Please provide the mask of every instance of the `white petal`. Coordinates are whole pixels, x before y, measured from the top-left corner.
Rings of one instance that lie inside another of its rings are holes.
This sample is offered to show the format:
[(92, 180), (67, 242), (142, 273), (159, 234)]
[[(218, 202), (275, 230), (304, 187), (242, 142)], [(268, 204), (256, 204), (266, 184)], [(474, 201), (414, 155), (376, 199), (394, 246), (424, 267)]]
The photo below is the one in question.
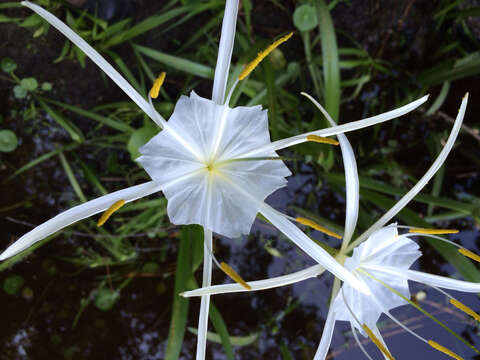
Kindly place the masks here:
[(120, 73), (116, 70), (94, 49), (85, 41), (60, 20), (52, 14), (45, 10), (39, 6), (27, 1), (23, 1), (21, 4), (31, 9), (43, 18), (54, 27), (58, 30), (78, 47), (95, 63), (133, 100), (152, 120), (156, 121), (157, 116), (152, 111), (147, 101), (124, 79)]
[(351, 244), (352, 247), (361, 242), (373, 232), (381, 227), (389, 221), (411, 201), (423, 188), (428, 183), (445, 161), (454, 144), (461, 127), (465, 113), (468, 100), (468, 92), (463, 99), (455, 122), (448, 139), (445, 145), (435, 161), (425, 174), (411, 190), (406, 194), (388, 211), (377, 221)]
[(409, 238), (409, 234), (398, 235), (396, 224), (394, 224), (380, 229), (375, 232), (364, 242), (354, 249), (352, 257), (345, 260), (345, 266), (349, 269), (354, 269), (359, 266), (378, 265), (389, 266), (407, 270), (421, 255), (418, 244)]
[(216, 104), (223, 104), (228, 77), (235, 36), (235, 32), (239, 2), (239, 0), (227, 0), (226, 3), (222, 26), (219, 49), (218, 53), (213, 86), (212, 99)]
[(360, 129), (396, 118), (405, 114), (415, 109), (424, 103), (428, 98), (428, 94), (420, 99), (394, 110), (368, 118), (333, 127), (310, 132), (276, 141), (255, 150), (242, 155), (244, 157), (256, 156), (256, 154), (265, 152), (266, 151), (275, 151), (298, 144), (302, 143), (307, 141), (306, 137), (309, 135), (314, 135), (326, 137)]
[[(208, 323), (210, 299), (210, 295), (204, 295), (201, 299), (201, 304), (199, 318), (197, 340), (197, 346), (196, 359), (201, 360), (205, 359), (206, 344), (208, 328)], [(209, 249), (212, 249), (212, 231), (204, 229), (204, 257), (203, 274), (202, 287), (207, 287), (211, 285), (212, 263), (212, 258)]]
[[(251, 281), (248, 282), (252, 289), (251, 291), (255, 291), (269, 289), (284, 286), (305, 280), (313, 277), (317, 277), (324, 272), (324, 268), (320, 265), (315, 265), (300, 271), (286, 275), (263, 280)], [(216, 285), (188, 291), (182, 294), (182, 296), (189, 297), (201, 296), (207, 294), (211, 295), (229, 293), (250, 291), (238, 283), (232, 284)]]
[(315, 355), (314, 360), (323, 360), (326, 358), (331, 342), (336, 320), (334, 314), (333, 308), (334, 307), (330, 306), (326, 321), (324, 327), (320, 343)]
[(374, 270), (383, 272), (386, 274), (393, 275), (429, 285), (431, 285), (446, 289), (471, 293), (480, 293), (480, 283), (476, 283), (472, 282), (459, 280), (441, 276), (418, 271), (410, 270), (405, 271), (396, 269), (392, 267), (384, 267), (376, 266)]
[[(228, 237), (237, 237), (243, 234), (248, 234), (262, 202), (265, 198), (276, 190), (286, 185), (285, 177), (291, 174), (283, 162), (278, 160), (233, 161), (238, 153), (270, 142), (267, 113), (259, 106), (230, 108), (200, 97), (192, 92), (190, 97), (181, 96), (168, 123), (168, 128), (157, 135), (139, 150), (143, 154), (138, 160), (153, 179), (162, 185), (162, 189), (168, 201), (168, 215), (174, 224), (199, 224), (215, 232)], [(180, 145), (177, 138), (172, 136), (172, 131), (182, 135), (182, 139), (191, 147), (191, 151)], [(167, 186), (163, 185), (189, 173), (196, 174)], [(256, 201), (245, 200), (245, 194), (238, 189), (248, 189), (248, 195)], [(276, 153), (267, 153), (262, 156), (277, 157)]]
[[(337, 137), (340, 144), (344, 166), (345, 174), (346, 200), (346, 208), (345, 227), (342, 245), (342, 247), (347, 246), (354, 233), (358, 217), (359, 205), (359, 181), (356, 161), (352, 147), (346, 136), (342, 134), (338, 134)], [(335, 122), (324, 108), (314, 99), (309, 95), (305, 93), (301, 94), (305, 96), (318, 108), (333, 127), (337, 125)]]
[(156, 192), (160, 191), (160, 185), (153, 181), (134, 186), (114, 192), (110, 194), (103, 196), (74, 207), (61, 213), (53, 218), (43, 223), (24, 235), (4, 251), (0, 256), (0, 261), (15, 255), (39, 241), (71, 224), (80, 220), (101, 212), (107, 209), (118, 200), (123, 200), (129, 202)]
[(320, 264), (337, 277), (354, 288), (363, 293), (369, 293), (369, 289), (350, 272), (345, 267), (341, 265), (326, 251), (307, 236), (296, 226), (289, 220), (276, 212), (276, 211), (266, 204), (264, 204), (260, 209), (260, 213), (276, 227), (286, 236), (298, 246), (307, 254), (314, 259)]

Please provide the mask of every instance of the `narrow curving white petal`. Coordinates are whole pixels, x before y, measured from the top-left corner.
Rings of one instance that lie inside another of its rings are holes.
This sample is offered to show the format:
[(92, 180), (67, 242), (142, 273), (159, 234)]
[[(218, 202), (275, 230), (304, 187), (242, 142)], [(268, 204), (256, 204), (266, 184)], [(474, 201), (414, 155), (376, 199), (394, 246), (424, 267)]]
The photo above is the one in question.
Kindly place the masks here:
[(454, 124), (448, 139), (445, 145), (435, 161), (424, 175), (412, 189), (408, 192), (389, 210), (378, 220), (352, 243), (350, 247), (353, 248), (367, 238), (371, 234), (389, 221), (411, 201), (423, 188), (431, 179), (443, 164), (452, 149), (461, 127), (464, 117), (468, 100), (468, 92), (464, 97)]
[(324, 327), (320, 343), (313, 360), (324, 360), (326, 357), (329, 350), (336, 321), (334, 313), (333, 306), (330, 306), (327, 317)]
[(428, 95), (427, 95), (413, 102), (391, 111), (368, 118), (333, 127), (314, 131), (279, 140), (244, 154), (242, 154), (242, 157), (249, 157), (267, 151), (275, 151), (308, 141), (307, 140), (307, 135), (315, 135), (324, 137), (336, 135), (343, 133), (360, 129), (380, 123), (399, 117), (415, 109), (428, 100)]
[(263, 204), (259, 211), (261, 214), (286, 236), (298, 246), (307, 254), (337, 277), (362, 293), (369, 294), (370, 292), (367, 286), (343, 266), (338, 263), (330, 254), (307, 236), (295, 225), (287, 218), (279, 214), (267, 204)]
[(6, 259), (19, 253), (39, 241), (71, 224), (83, 219), (104, 211), (117, 201), (122, 200), (130, 202), (142, 197), (161, 191), (160, 185), (153, 181), (123, 189), (87, 202), (65, 211), (36, 227), (32, 230), (24, 235), (6, 249), (0, 256), (0, 261)]
[(454, 279), (437, 275), (422, 272), (413, 270), (408, 270), (405, 275), (411, 280), (423, 283), (427, 285), (431, 285), (451, 290), (460, 291), (471, 293), (480, 293), (480, 283), (476, 283), (472, 282)]
[[(197, 345), (196, 360), (205, 360), (207, 334), (208, 330), (208, 323), (210, 299), (210, 295), (204, 295), (201, 299), (201, 303), (199, 316), (197, 340)], [(211, 285), (212, 265), (212, 258), (209, 249), (212, 249), (212, 233), (210, 230), (204, 229), (204, 253), (203, 274), (202, 287), (208, 287)]]
[(218, 104), (223, 104), (224, 100), (229, 71), (233, 49), (235, 36), (237, 17), (238, 12), (239, 0), (227, 0), (226, 3), (222, 26), (217, 62), (215, 70), (214, 81), (212, 95), (212, 100)]
[(303, 270), (289, 274), (277, 277), (261, 280), (247, 282), (251, 287), (251, 291), (239, 284), (228, 284), (209, 286), (185, 292), (181, 295), (185, 297), (194, 297), (198, 296), (231, 293), (264, 290), (283, 286), (298, 282), (321, 275), (325, 270), (321, 265), (317, 264)]
[(406, 279), (446, 289), (471, 293), (480, 293), (480, 283), (476, 283), (462, 280), (453, 279), (446, 277), (413, 270), (399, 270), (393, 267), (387, 267), (379, 265), (373, 265), (368, 267), (373, 270), (387, 274), (405, 278)]
[(133, 100), (151, 119), (158, 123), (157, 115), (153, 113), (147, 101), (131, 86), (129, 82), (124, 79), (120, 73), (116, 70), (94, 49), (84, 40), (73, 31), (64, 23), (59, 19), (41, 7), (28, 1), (22, 1), (21, 4), (29, 8), (35, 12), (58, 30), (78, 47), (95, 63)]
[[(340, 144), (344, 166), (345, 176), (346, 200), (346, 205), (345, 228), (342, 243), (342, 249), (347, 246), (353, 235), (358, 218), (359, 204), (359, 182), (357, 166), (352, 146), (344, 134), (338, 134), (337, 137)], [(325, 109), (313, 98), (309, 95), (302, 92), (302, 95), (306, 96), (322, 113), (328, 121), (333, 127), (337, 125)]]

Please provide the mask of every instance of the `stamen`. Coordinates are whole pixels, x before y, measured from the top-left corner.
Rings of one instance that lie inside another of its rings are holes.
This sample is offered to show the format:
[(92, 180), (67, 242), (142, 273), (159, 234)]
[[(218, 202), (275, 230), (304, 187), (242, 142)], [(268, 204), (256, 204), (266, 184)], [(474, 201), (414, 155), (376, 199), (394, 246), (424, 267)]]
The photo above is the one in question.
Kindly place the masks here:
[(464, 248), (461, 248), (457, 251), (463, 255), (469, 258), (478, 262), (480, 262), (480, 256), (469, 250)]
[(429, 340), (428, 343), (430, 346), (439, 351), (457, 360), (464, 360), (464, 359), (455, 353), (443, 346), (432, 340)]
[(455, 299), (450, 299), (449, 302), (456, 307), (462, 311), (469, 315), (473, 318), (478, 321), (480, 321), (480, 315), (478, 314), (473, 310), (459, 301)]
[(452, 229), (432, 229), (416, 228), (413, 228), (409, 229), (410, 234), (411, 233), (428, 234), (436, 235), (447, 234), (452, 234), (460, 232), (458, 231), (460, 230)]
[(253, 289), (251, 287), (234, 269), (224, 262), (221, 262), (220, 267), (222, 271), (226, 274), (233, 280), (245, 288), (245, 289), (249, 290)]
[(367, 334), (368, 336), (371, 340), (384, 355), (390, 360), (396, 360), (376, 336), (369, 327), (365, 324), (363, 324), (362, 327)]
[(293, 34), (293, 31), (277, 40), (270, 45), (264, 50), (258, 53), (257, 57), (252, 61), (246, 65), (240, 74), (238, 78), (238, 80), (242, 80), (246, 78), (258, 65), (263, 59), (267, 56), (281, 44), (289, 39)]
[(113, 213), (119, 209), (126, 203), (125, 200), (118, 200), (105, 211), (100, 218), (97, 223), (98, 228), (99, 227), (103, 225), (110, 217)]
[(154, 99), (155, 99), (158, 97), (160, 89), (164, 82), (166, 75), (165, 71), (164, 73), (163, 71), (157, 78), (154, 82), (154, 83), (149, 93), (150, 97)]
[(310, 141), (319, 143), (323, 143), (333, 145), (339, 145), (339, 142), (336, 140), (330, 138), (318, 136), (316, 135), (308, 135), (307, 137), (307, 141)]
[(310, 227), (316, 230), (338, 239), (339, 239), (343, 238), (338, 234), (318, 224), (313, 221), (306, 218), (300, 217), (298, 217), (294, 220), (299, 223)]

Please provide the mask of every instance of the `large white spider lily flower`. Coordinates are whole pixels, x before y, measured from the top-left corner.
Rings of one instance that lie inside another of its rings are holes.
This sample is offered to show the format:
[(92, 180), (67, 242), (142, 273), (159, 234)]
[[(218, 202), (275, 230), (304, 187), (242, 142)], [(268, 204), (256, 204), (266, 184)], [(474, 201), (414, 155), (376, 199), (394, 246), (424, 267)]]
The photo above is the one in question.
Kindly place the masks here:
[[(352, 327), (353, 333), (357, 339), (356, 331), (371, 338), (387, 359), (393, 359), (376, 325), (381, 314), (385, 314), (411, 334), (438, 350), (458, 359), (457, 355), (434, 341), (426, 339), (407, 328), (391, 314), (390, 310), (409, 303), (410, 295), (408, 280), (422, 283), (435, 288), (450, 298), (451, 304), (480, 320), (478, 315), (439, 288), (472, 293), (480, 293), (480, 283), (476, 283), (410, 270), (411, 265), (422, 255), (418, 245), (408, 236), (418, 235), (431, 237), (442, 241), (450, 241), (434, 236), (443, 231), (410, 228), (410, 233), (399, 235), (397, 230), (402, 227), (393, 224), (382, 228), (384, 222), (388, 221), (410, 201), (428, 182), (445, 161), (454, 144), (462, 124), (468, 100), (468, 93), (463, 100), (450, 135), (442, 151), (424, 176), (403, 198), (366, 232), (368, 237), (362, 242), (355, 240), (350, 245), (360, 243), (353, 250), (352, 256), (347, 258), (349, 235), (344, 238), (344, 243), (336, 258), (340, 260), (344, 259), (344, 265), (369, 291), (359, 291), (348, 283), (344, 283), (335, 298), (329, 310), (321, 340), (315, 356), (315, 360), (325, 359), (329, 348), (336, 321), (349, 321)], [(358, 196), (348, 193), (353, 189), (358, 192), (358, 177), (352, 149), (344, 135), (339, 137), (346, 172), (347, 204), (345, 233), (353, 234), (358, 215)], [(298, 272), (270, 279), (248, 282), (253, 290), (262, 290), (282, 286), (318, 276), (325, 271), (323, 267), (317, 265)], [(206, 294), (230, 293), (244, 290), (237, 284), (226, 284), (184, 292), (183, 296), (200, 296)], [(454, 243), (449, 243), (460, 248), (460, 253), (478, 261), (480, 257)], [(313, 101), (332, 123), (333, 121), (319, 104)], [(359, 342), (360, 346), (368, 358), (371, 358)]]
[[(188, 97), (181, 97), (170, 120), (166, 122), (153, 108), (151, 101), (147, 102), (90, 46), (57, 18), (40, 7), (29, 2), (21, 2), (43, 17), (78, 46), (113, 79), (163, 130), (141, 149), (142, 154), (139, 161), (168, 199), (168, 214), (174, 224), (185, 224), (196, 223), (211, 231), (230, 237), (247, 234), (258, 212), (262, 212), (270, 221), (327, 269), (343, 280), (351, 282), (352, 286), (363, 287), (360, 283), (355, 284), (354, 278), (324, 250), (313, 242), (286, 218), (281, 216), (262, 202), (267, 196), (286, 183), (285, 177), (291, 173), (276, 154), (275, 150), (310, 140), (314, 137), (336, 134), (357, 129), (397, 117), (414, 109), (426, 101), (426, 96), (400, 108), (375, 117), (301, 135), (271, 143), (268, 131), (267, 114), (259, 106), (230, 108), (228, 104), (228, 96), (223, 104), (229, 64), (232, 50), (238, 4), (237, 0), (227, 0), (214, 85), (213, 100), (204, 99), (193, 93)], [(47, 234), (36, 229), (18, 239), (21, 248), (13, 244), (0, 258), (4, 259), (44, 238)], [(49, 234), (59, 230), (70, 224), (100, 211), (96, 209), (89, 212), (90, 202), (75, 208), (81, 216), (69, 218), (68, 223), (54, 219), (49, 223)], [(289, 35), (278, 40), (245, 68), (241, 76), (243, 80), (275, 46), (288, 39)]]

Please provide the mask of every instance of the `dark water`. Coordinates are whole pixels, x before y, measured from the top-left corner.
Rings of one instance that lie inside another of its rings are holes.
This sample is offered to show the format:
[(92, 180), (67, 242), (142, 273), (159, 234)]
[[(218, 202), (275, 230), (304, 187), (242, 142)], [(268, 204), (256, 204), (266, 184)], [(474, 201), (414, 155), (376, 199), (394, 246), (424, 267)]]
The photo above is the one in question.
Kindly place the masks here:
[[(137, 275), (121, 292), (120, 298), (109, 312), (100, 310), (92, 302), (80, 313), (81, 301), (92, 297), (96, 288), (113, 273), (115, 286), (128, 278), (130, 272), (102, 267), (89, 269), (66, 262), (60, 257), (75, 254), (76, 247), (91, 245), (92, 239), (81, 235), (81, 229), (75, 233), (61, 235), (12, 268), (0, 274), (0, 284), (11, 275), (21, 275), (25, 281), (18, 294), (8, 295), (1, 289), (0, 359), (163, 359), (171, 313), (177, 242), (175, 238), (157, 239), (139, 238), (138, 257), (142, 263), (163, 254), (164, 260), (154, 275)], [(312, 359), (321, 336), (332, 278), (324, 276), (291, 286), (255, 293), (214, 296), (213, 301), (223, 315), (232, 336), (252, 335), (255, 339), (251, 345), (234, 348), (237, 359), (281, 359), (284, 347), (297, 359)], [(423, 20), (434, 12), (430, 2), (416, 2), (401, 26), (397, 24), (404, 12), (406, 3), (399, 6), (372, 1), (341, 8), (333, 14), (337, 26), (354, 35), (370, 53), (381, 56), (398, 65), (399, 70), (428, 65), (429, 35), (432, 30)], [(14, 26), (1, 25), (0, 37), (5, 47), (0, 48), (0, 57), (9, 56), (19, 62), (19, 72), (25, 76), (34, 74), (43, 80), (57, 81), (55, 98), (87, 108), (99, 103), (125, 99), (117, 90), (103, 91), (104, 83), (91, 63), (83, 69), (73, 62), (64, 62), (59, 66), (51, 65), (64, 43), (56, 44), (57, 35), (51, 34), (34, 55), (18, 44), (29, 43), (31, 34)], [(75, 197), (55, 157), (12, 181), (0, 185), (1, 209), (2, 247), (30, 229), (29, 224), (38, 224), (66, 208)], [(257, 221), (251, 236), (236, 240), (220, 239), (216, 242), (218, 256), (233, 266), (248, 281), (294, 272), (314, 263), (268, 225)], [(1, 179), (5, 178), (21, 165), (69, 141), (65, 133), (52, 131), (53, 120), (42, 117), (32, 134), (21, 116), (11, 116), (11, 110), (24, 111), (24, 104), (12, 98), (11, 83), (0, 78), (0, 112), (9, 126), (20, 136), (21, 146), (12, 154), (2, 154)], [(341, 224), (344, 210), (341, 196), (324, 183), (320, 190), (309, 166), (298, 166), (299, 170), (289, 182), (289, 187), (271, 196), (269, 202), (280, 210), (289, 211), (293, 205), (307, 208)], [(397, 159), (420, 176), (431, 161), (422, 141), (436, 126), (443, 128), (445, 124), (425, 125), (399, 123), (397, 129), (404, 130), (406, 137), (386, 131), (380, 138), (383, 147), (391, 136), (407, 148)], [(422, 305), (457, 332), (478, 346), (478, 326), (473, 320), (448, 306), (445, 298), (433, 290), (412, 284), (412, 293), (427, 292)], [(462, 194), (479, 195), (480, 176), (476, 167), (457, 151), (449, 160), (444, 188), (447, 195)], [(467, 359), (473, 358), (474, 353), (412, 307), (403, 307), (393, 313), (417, 332), (444, 345)], [(406, 333), (383, 317), (380, 327), (392, 353), (399, 358), (417, 358), (419, 354), (427, 358), (447, 358)], [(363, 357), (346, 325), (337, 323), (330, 354), (336, 359), (355, 359)], [(368, 108), (363, 103), (389, 89), (390, 78), (379, 78), (378, 83), (364, 90), (361, 101), (348, 102), (343, 109), (345, 122), (361, 117)], [(456, 271), (424, 243), (425, 255), (417, 266), (421, 270), (457, 277)], [(463, 231), (451, 237), (470, 249), (478, 251), (480, 235), (472, 218), (452, 223)], [(464, 91), (470, 88), (472, 97), (480, 95), (475, 85), (476, 78), (454, 83), (444, 111), (453, 114)], [(281, 30), (292, 26), (284, 15), (266, 11), (269, 7), (266, 1), (256, 19), (259, 32), (266, 36), (272, 32), (270, 19), (286, 20), (286, 25), (278, 25)], [(194, 359), (196, 336), (187, 331), (182, 353), (184, 359)], [(199, 300), (190, 301), (188, 327), (197, 327)], [(478, 296), (452, 293), (461, 301), (476, 310), (480, 308)], [(222, 346), (208, 342), (208, 359), (224, 359)], [(78, 153), (79, 157), (102, 172), (102, 164), (90, 153)], [(461, 145), (475, 154), (479, 144), (468, 138)], [(478, 102), (472, 102), (466, 121), (478, 113)], [(220, 271), (215, 270), (214, 283), (229, 282)], [(119, 179), (107, 184), (111, 190), (125, 187)], [(361, 148), (362, 136), (353, 134), (354, 149)], [(89, 199), (95, 196), (85, 181), (82, 185)], [(332, 246), (339, 243), (315, 234), (318, 238)], [(366, 349), (380, 358), (373, 345), (366, 343)], [(273, 256), (265, 248), (275, 248), (282, 256)], [(406, 52), (401, 37), (412, 41)], [(128, 162), (128, 154), (120, 153), (120, 162)], [(421, 159), (411, 166), (412, 153)], [(425, 207), (415, 204), (414, 209), (424, 213)], [(291, 46), (301, 50), (301, 43)], [(409, 131), (417, 125), (417, 133)], [(394, 35), (386, 36), (393, 29)]]

